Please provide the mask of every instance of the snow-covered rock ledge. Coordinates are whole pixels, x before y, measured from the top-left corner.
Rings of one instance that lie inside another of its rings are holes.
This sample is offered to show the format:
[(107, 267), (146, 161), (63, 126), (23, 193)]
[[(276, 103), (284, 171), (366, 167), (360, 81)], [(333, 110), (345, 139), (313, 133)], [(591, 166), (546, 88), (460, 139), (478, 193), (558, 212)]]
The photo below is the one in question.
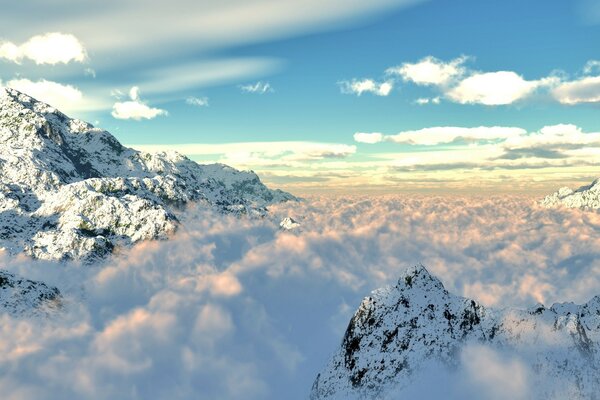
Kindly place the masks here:
[(541, 201), (541, 205), (549, 208), (558, 207), (590, 209), (600, 209), (600, 178), (598, 178), (589, 185), (583, 186), (575, 190), (565, 187), (560, 188), (557, 192), (547, 196)]

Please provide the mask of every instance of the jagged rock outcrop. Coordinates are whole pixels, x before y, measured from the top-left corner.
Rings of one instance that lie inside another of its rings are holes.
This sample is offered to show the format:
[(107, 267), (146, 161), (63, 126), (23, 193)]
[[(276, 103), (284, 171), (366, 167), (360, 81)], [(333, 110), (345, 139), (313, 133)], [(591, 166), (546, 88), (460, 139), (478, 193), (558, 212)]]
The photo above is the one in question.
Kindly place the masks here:
[(57, 288), (51, 287), (42, 282), (23, 279), (5, 271), (0, 270), (0, 309), (4, 312), (8, 313), (14, 316), (19, 316), (39, 314), (45, 314), (53, 310), (60, 309), (62, 302), (62, 296)]
[(286, 217), (281, 220), (279, 225), (282, 230), (289, 231), (299, 228), (301, 225), (299, 222), (290, 217)]
[(36, 258), (57, 260), (72, 259), (94, 260), (109, 254), (115, 246), (129, 245), (140, 240), (163, 238), (173, 231), (178, 224), (177, 211), (190, 202), (201, 202), (226, 213), (264, 214), (266, 206), (272, 203), (296, 199), (291, 195), (281, 191), (268, 189), (253, 172), (242, 172), (222, 164), (200, 165), (175, 152), (153, 154), (145, 153), (123, 146), (109, 133), (82, 121), (70, 118), (50, 106), (12, 89), (0, 89), (0, 246), (12, 253), (24, 252)]
[[(600, 296), (583, 305), (575, 305), (571, 303), (555, 304), (548, 308), (540, 304), (528, 310), (507, 309), (503, 310), (487, 309), (473, 300), (450, 294), (438, 279), (432, 276), (423, 266), (407, 269), (396, 285), (377, 290), (363, 300), (350, 322), (339, 350), (335, 352), (328, 365), (317, 377), (312, 388), (311, 399), (396, 398), (398, 393), (411, 384), (411, 378), (427, 364), (433, 362), (452, 370), (460, 368), (460, 352), (468, 344), (483, 344), (502, 351), (523, 355), (533, 374), (535, 392), (531, 395), (538, 398), (561, 398), (592, 399), (600, 392)], [(546, 385), (551, 380), (557, 385)]]
[(600, 209), (600, 178), (598, 178), (589, 185), (583, 186), (575, 190), (565, 187), (560, 188), (557, 192), (547, 196), (541, 201), (542, 205), (549, 208), (563, 206), (561, 207), (588, 209)]

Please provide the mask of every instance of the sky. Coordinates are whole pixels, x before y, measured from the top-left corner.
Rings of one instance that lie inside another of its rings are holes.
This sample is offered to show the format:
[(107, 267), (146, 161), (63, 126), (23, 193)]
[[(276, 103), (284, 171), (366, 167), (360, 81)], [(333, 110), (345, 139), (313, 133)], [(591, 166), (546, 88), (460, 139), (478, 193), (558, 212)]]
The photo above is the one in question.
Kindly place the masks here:
[(417, 191), (440, 192), (512, 192), (543, 193), (564, 185), (578, 186), (600, 175), (597, 159), (600, 149), (600, 4), (592, 0), (559, 1), (403, 0), (296, 0), (292, 1), (252, 0), (203, 1), (175, 0), (159, 5), (136, 0), (98, 2), (67, 0), (51, 2), (32, 0), (4, 5), (0, 20), (0, 84), (21, 90), (70, 114), (112, 132), (123, 143), (145, 151), (177, 150), (200, 162), (218, 162), (256, 171), (267, 184), (297, 193), (334, 192), (352, 193)]

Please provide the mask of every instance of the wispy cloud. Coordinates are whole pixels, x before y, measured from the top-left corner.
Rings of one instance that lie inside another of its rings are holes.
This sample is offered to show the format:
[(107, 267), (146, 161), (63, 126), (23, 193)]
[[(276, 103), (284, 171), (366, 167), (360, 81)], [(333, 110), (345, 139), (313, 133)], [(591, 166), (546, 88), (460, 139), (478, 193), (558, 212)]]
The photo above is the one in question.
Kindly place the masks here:
[(206, 107), (209, 105), (209, 101), (208, 97), (188, 97), (186, 100), (186, 104), (198, 107)]
[(239, 88), (243, 91), (241, 92), (251, 93), (264, 94), (269, 93), (273, 93), (274, 89), (273, 88), (269, 82), (265, 82), (259, 81), (254, 83), (245, 85), (240, 85)]
[(394, 135), (385, 135), (381, 133), (356, 133), (354, 136), (355, 141), (366, 143), (375, 143), (385, 141), (415, 145), (426, 145), (428, 146), (451, 143), (460, 140), (469, 142), (476, 141), (488, 141), (515, 137), (526, 134), (526, 130), (514, 127), (487, 127), (483, 126), (471, 128), (459, 127), (434, 127), (411, 131), (404, 131)]

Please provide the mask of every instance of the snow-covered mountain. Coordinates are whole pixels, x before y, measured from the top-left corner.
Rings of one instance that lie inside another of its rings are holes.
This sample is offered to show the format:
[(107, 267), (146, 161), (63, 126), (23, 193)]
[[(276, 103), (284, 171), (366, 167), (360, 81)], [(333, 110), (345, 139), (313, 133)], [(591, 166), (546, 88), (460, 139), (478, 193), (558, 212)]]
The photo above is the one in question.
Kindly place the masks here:
[(451, 370), (460, 368), (460, 351), (468, 344), (486, 345), (501, 351), (521, 355), (533, 373), (535, 393), (531, 396), (538, 398), (575, 398), (587, 399), (596, 398), (600, 390), (600, 297), (595, 297), (584, 306), (570, 303), (556, 304), (548, 308), (540, 304), (528, 310), (507, 309), (503, 310), (487, 309), (473, 300), (450, 294), (438, 279), (433, 276), (422, 266), (407, 269), (396, 285), (377, 290), (363, 300), (350, 322), (341, 345), (325, 368), (317, 377), (312, 388), (311, 399), (388, 398), (396, 396), (409, 386), (414, 375), (432, 362)]
[(291, 195), (281, 191), (268, 189), (253, 172), (242, 172), (222, 164), (200, 165), (175, 152), (152, 154), (140, 152), (123, 146), (109, 133), (82, 121), (70, 118), (50, 106), (12, 89), (0, 89), (0, 246), (12, 253), (24, 252), (39, 259), (77, 259), (92, 260), (110, 253), (115, 246), (128, 245), (140, 240), (165, 237), (177, 227), (177, 211), (190, 202), (202, 202), (225, 212), (263, 214), (266, 206), (272, 203), (296, 199)]
[(556, 192), (545, 197), (540, 203), (547, 208), (561, 206), (569, 208), (600, 209), (600, 178), (598, 178), (589, 185), (583, 186), (574, 191), (567, 187), (562, 187)]
[(60, 308), (62, 301), (62, 296), (57, 288), (51, 287), (42, 282), (23, 279), (5, 271), (0, 271), (0, 310), (9, 314), (19, 316), (37, 314), (44, 314), (49, 311)]

